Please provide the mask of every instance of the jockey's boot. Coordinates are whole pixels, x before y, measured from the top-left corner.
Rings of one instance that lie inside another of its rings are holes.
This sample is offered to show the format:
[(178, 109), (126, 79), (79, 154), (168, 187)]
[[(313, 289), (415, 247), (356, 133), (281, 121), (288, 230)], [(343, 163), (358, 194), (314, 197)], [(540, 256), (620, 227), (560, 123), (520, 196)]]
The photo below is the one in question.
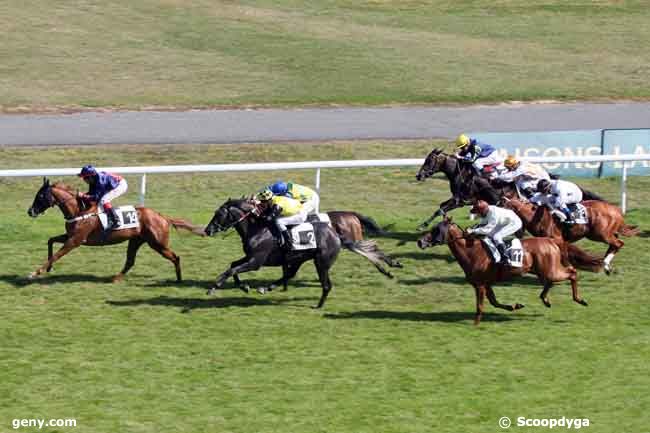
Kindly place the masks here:
[(105, 207), (105, 209), (107, 216), (108, 223), (105, 231), (109, 231), (115, 228), (119, 225), (119, 219), (117, 214), (114, 208), (110, 207)]
[(281, 241), (280, 243), (282, 248), (286, 251), (290, 251), (292, 246), (292, 240), (288, 230), (285, 230), (281, 232), (281, 238), (280, 236)]
[(506, 248), (507, 250), (505, 243), (501, 242), (496, 245), (498, 250), (500, 254), (500, 259), (499, 264), (505, 265), (509, 265), (509, 261), (506, 254)]

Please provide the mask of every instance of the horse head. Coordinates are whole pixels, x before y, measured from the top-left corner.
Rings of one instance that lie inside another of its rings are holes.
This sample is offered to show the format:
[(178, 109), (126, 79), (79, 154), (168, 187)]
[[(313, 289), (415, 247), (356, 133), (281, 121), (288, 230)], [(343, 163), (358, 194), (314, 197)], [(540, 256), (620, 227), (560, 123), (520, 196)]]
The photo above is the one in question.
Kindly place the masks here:
[(34, 218), (43, 213), (48, 209), (56, 204), (56, 200), (52, 192), (52, 187), (50, 183), (49, 179), (44, 177), (42, 186), (39, 189), (36, 194), (32, 204), (29, 208), (27, 212), (30, 217)]
[(448, 241), (449, 231), (450, 227), (454, 224), (451, 217), (445, 217), (442, 221), (435, 226), (430, 232), (418, 239), (417, 244), (419, 248), (424, 249), (433, 246), (446, 244)]
[(213, 217), (205, 229), (205, 233), (210, 237), (219, 232), (225, 231), (233, 227), (248, 217), (256, 208), (255, 203), (251, 200), (245, 198), (239, 199), (229, 199), (220, 206), (215, 212)]
[(425, 160), (423, 164), (416, 175), (416, 180), (422, 181), (430, 177), (434, 174), (441, 171), (446, 161), (449, 156), (443, 153), (441, 149), (433, 149), (428, 155)]

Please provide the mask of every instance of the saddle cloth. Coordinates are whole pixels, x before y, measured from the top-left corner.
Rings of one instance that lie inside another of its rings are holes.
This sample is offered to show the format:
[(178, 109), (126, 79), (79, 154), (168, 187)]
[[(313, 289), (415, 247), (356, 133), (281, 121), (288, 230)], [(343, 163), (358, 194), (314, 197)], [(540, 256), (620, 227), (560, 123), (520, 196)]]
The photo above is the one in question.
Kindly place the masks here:
[[(522, 243), (518, 238), (514, 238), (509, 244), (506, 240), (506, 258), (510, 267), (523, 267), (523, 262), (524, 252)], [(492, 239), (488, 237), (484, 237), (482, 240), (492, 255), (495, 262), (499, 262), (501, 258), (500, 254)]]
[(586, 224), (589, 222), (587, 209), (583, 204), (579, 203), (567, 205), (571, 212), (571, 218), (575, 224)]
[[(120, 230), (139, 227), (139, 221), (137, 212), (134, 206), (121, 206), (115, 209), (118, 216), (119, 224), (118, 226), (111, 230)], [(100, 206), (98, 213), (99, 218), (103, 228), (105, 229), (108, 224), (108, 218), (106, 214)]]
[(315, 249), (317, 245), (313, 226), (311, 223), (306, 222), (292, 227), (289, 230), (292, 243), (292, 250), (304, 250)]

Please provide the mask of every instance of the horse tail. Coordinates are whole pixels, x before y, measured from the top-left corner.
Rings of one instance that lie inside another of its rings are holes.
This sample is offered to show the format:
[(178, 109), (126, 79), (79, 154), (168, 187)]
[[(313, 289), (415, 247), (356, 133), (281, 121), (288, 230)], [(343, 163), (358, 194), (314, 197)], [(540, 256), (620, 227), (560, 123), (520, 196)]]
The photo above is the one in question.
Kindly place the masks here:
[(592, 272), (599, 272), (603, 269), (604, 263), (603, 259), (577, 247), (576, 245), (565, 242), (569, 263), (580, 269)]
[(581, 188), (580, 188), (582, 192), (583, 196), (583, 200), (592, 200), (606, 202), (606, 200), (597, 194), (591, 191)]
[[(379, 249), (374, 241), (368, 240), (352, 241), (342, 238), (340, 238), (342, 245), (347, 249), (366, 258), (383, 274), (389, 278), (393, 278), (393, 275), (382, 266), (382, 262), (387, 263), (385, 254)], [(399, 267), (401, 266), (398, 261)]]
[(183, 219), (177, 218), (168, 217), (163, 215), (163, 218), (171, 224), (176, 229), (181, 229), (186, 230), (196, 235), (201, 236), (206, 236), (205, 230), (204, 226), (195, 225), (188, 221)]
[(617, 233), (627, 237), (636, 236), (640, 234), (641, 230), (636, 226), (624, 224), (618, 231)]
[(350, 212), (358, 218), (366, 233), (370, 235), (384, 235), (388, 233), (382, 229), (372, 217), (365, 216), (356, 212)]

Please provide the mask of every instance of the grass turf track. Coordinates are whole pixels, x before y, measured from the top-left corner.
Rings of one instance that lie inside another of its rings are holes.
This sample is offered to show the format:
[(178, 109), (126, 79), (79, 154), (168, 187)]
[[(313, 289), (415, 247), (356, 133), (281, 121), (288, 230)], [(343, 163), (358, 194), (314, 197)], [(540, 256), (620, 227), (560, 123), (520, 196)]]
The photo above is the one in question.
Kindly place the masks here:
[(458, 103), (497, 102), (507, 100), (649, 98), (650, 52), (647, 48), (650, 29), (650, 8), (647, 0), (610, 1), (520, 0), (329, 0), (316, 2), (300, 0), (195, 0), (189, 3), (177, 0), (102, 1), (96, 0), (61, 0), (54, 2), (31, 0), (4, 0), (0, 5), (0, 29), (4, 36), (0, 51), (0, 108), (7, 111), (46, 110), (55, 107), (116, 107), (121, 108), (234, 106), (253, 105), (272, 106), (324, 104)]
[[(481, 327), (473, 327), (474, 294), (445, 246), (420, 252), (414, 244), (413, 229), (449, 191), (440, 178), (416, 184), (414, 168), (323, 170), (322, 205), (324, 209), (353, 209), (374, 217), (395, 234), (377, 241), (406, 265), (389, 281), (361, 258), (343, 251), (332, 271), (333, 290), (323, 311), (311, 310), (321, 293), (312, 264), (306, 264), (288, 291), (261, 296), (228, 289), (208, 298), (204, 290), (241, 252), (236, 235), (206, 239), (173, 233), (172, 248), (181, 255), (185, 282), (175, 283), (172, 265), (144, 246), (125, 282), (113, 285), (108, 279), (123, 266), (126, 245), (76, 250), (56, 264), (53, 273), (29, 285), (23, 278), (46, 258), (46, 239), (62, 232), (62, 217), (56, 208), (34, 221), (25, 215), (41, 179), (0, 179), (0, 428), (9, 431), (14, 418), (77, 418), (77, 428), (41, 431), (124, 432), (495, 432), (500, 416), (590, 418), (589, 432), (644, 432), (650, 424), (649, 408), (647, 275), (650, 181), (646, 178), (631, 178), (629, 222), (644, 227), (643, 237), (629, 239), (614, 263), (619, 271), (611, 277), (581, 272), (579, 283), (589, 308), (572, 303), (568, 284), (557, 285), (551, 292), (552, 308), (547, 310), (538, 299), (540, 285), (530, 278), (495, 290), (501, 302), (523, 302), (527, 308), (512, 314), (489, 307)], [(2, 168), (75, 167), (91, 161), (101, 165), (133, 165), (423, 156), (433, 145), (428, 141), (226, 146), (148, 146), (0, 149)], [(289, 177), (298, 183), (313, 183), (312, 171), (148, 176), (147, 205), (169, 215), (185, 217), (204, 225), (225, 198), (247, 193), (276, 178)], [(618, 196), (618, 179), (580, 181), (615, 202)], [(271, 268), (244, 277), (256, 283), (278, 277), (280, 270)], [(119, 203), (136, 202), (138, 178), (127, 176), (132, 190)], [(603, 252), (606, 247), (586, 242), (589, 250)], [(464, 226), (466, 209), (453, 213)], [(64, 178), (81, 187), (78, 179)], [(513, 427), (511, 431), (538, 431)]]

